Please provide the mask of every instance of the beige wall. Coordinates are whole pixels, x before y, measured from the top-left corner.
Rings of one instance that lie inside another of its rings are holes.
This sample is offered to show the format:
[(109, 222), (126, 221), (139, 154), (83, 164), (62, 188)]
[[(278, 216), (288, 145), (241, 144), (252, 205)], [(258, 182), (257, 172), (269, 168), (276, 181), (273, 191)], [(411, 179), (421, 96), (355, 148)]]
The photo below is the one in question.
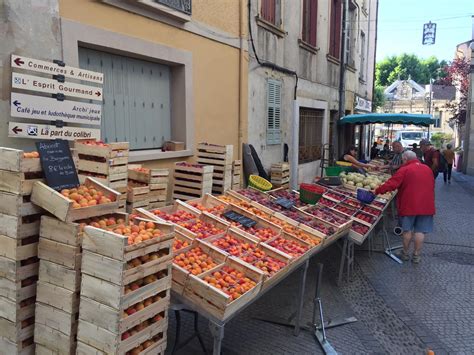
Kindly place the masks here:
[[(219, 144), (231, 144), (238, 147), (239, 117), (246, 117), (246, 110), (242, 113), (242, 107), (247, 108), (247, 61), (243, 62), (242, 84), (245, 89), (245, 93), (242, 98), (244, 104), (240, 106), (239, 89), (239, 63), (240, 49), (234, 47), (146, 17), (123, 10), (119, 8), (95, 1), (85, 0), (60, 0), (59, 5), (61, 19), (62, 18), (158, 44), (190, 52), (192, 56), (194, 115), (194, 142), (206, 141)], [(239, 30), (239, 14), (238, 1), (222, 1), (228, 5), (221, 9), (224, 4), (217, 5), (220, 1), (203, 1), (193, 1), (193, 10), (192, 21), (196, 20), (230, 32), (229, 36), (238, 36)], [(156, 166), (166, 166), (179, 159), (149, 162)], [(200, 24), (201, 28), (206, 31), (204, 25)], [(247, 139), (244, 133), (243, 140)], [(68, 41), (63, 37), (63, 42)], [(245, 120), (242, 125), (246, 125)]]

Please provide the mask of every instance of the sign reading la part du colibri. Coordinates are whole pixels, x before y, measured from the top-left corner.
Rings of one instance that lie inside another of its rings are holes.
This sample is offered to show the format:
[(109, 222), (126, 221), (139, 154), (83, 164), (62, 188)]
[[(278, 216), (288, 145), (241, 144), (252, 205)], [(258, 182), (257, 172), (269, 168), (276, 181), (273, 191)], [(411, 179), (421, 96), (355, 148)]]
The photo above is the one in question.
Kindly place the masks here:
[(69, 141), (80, 139), (100, 139), (100, 129), (89, 128), (85, 127), (73, 127), (71, 126), (57, 127), (53, 125), (48, 125), (29, 123), (9, 122), (8, 133), (9, 138), (10, 137), (36, 139), (56, 139), (71, 140)]
[(57, 80), (12, 72), (12, 88), (21, 89), (38, 92), (57, 94), (62, 94), (66, 96), (102, 101), (102, 88), (67, 82), (62, 83)]
[(83, 69), (67, 66), (62, 66), (58, 64), (16, 55), (11, 55), (11, 64), (12, 68), (16, 68), (54, 75), (63, 75), (64, 77), (97, 83), (102, 85), (104, 81), (104, 74)]
[(40, 120), (47, 120), (49, 121), (60, 120), (64, 122), (93, 125), (101, 125), (102, 106), (100, 105), (74, 101), (59, 101), (55, 99), (41, 96), (23, 94), (11, 92), (11, 108), (10, 115), (13, 117), (19, 117)]

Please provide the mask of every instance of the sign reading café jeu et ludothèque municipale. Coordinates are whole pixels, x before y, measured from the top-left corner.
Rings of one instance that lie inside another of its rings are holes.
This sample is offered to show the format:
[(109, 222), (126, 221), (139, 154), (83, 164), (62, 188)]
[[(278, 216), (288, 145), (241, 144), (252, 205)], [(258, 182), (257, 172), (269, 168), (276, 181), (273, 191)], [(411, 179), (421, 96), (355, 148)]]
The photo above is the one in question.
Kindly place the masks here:
[(101, 73), (59, 64), (26, 57), (12, 54), (11, 59), (11, 67), (21, 69), (54, 75), (62, 75), (66, 78), (69, 78), (103, 84), (104, 80), (104, 75)]

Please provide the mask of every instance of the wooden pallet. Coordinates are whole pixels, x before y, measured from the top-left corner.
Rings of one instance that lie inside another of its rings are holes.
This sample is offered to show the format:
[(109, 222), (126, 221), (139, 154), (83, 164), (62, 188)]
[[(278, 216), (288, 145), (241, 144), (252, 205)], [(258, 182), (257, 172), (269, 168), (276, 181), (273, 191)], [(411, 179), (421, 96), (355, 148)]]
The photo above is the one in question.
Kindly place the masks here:
[(290, 168), (289, 163), (283, 162), (275, 164), (271, 164), (271, 183), (276, 186), (279, 187), (287, 186), (289, 184), (290, 174)]
[(188, 164), (184, 167), (182, 162), (175, 163), (175, 166), (173, 176), (173, 199), (187, 200), (200, 197), (207, 193), (211, 193), (212, 189), (212, 179), (213, 167), (204, 165), (194, 164)]
[(61, 220), (69, 222), (86, 218), (93, 217), (115, 212), (119, 204), (118, 199), (120, 194), (117, 192), (103, 185), (91, 178), (87, 178), (83, 184), (89, 187), (92, 187), (97, 190), (102, 192), (107, 197), (113, 201), (110, 203), (93, 206), (74, 209), (72, 206), (73, 202), (45, 184), (36, 182), (32, 192), (31, 201), (54, 215)]

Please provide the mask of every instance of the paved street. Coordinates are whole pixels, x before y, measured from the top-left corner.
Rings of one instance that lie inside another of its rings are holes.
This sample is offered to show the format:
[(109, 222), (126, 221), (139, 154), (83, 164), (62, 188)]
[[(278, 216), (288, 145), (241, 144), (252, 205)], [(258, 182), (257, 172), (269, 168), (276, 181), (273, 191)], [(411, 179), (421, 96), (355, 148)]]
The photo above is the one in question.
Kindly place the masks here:
[[(315, 280), (315, 265), (319, 262), (324, 264), (323, 300), (326, 319), (355, 316), (359, 322), (328, 330), (328, 338), (339, 353), (345, 354), (366, 353), (422, 354), (427, 348), (433, 349), (436, 354), (468, 354), (474, 352), (474, 240), (474, 179), (456, 173), (452, 185), (444, 185), (441, 176), (437, 180), (436, 195), (437, 203), (436, 232), (427, 238), (421, 264), (415, 266), (410, 262), (399, 265), (383, 254), (375, 253), (370, 257), (366, 251), (356, 248), (356, 265), (352, 280), (337, 287), (335, 281), (340, 252), (334, 245), (312, 261), (308, 275), (308, 285), (305, 297), (304, 324), (311, 320)], [(298, 338), (292, 335), (292, 329), (264, 322), (256, 318), (279, 320), (291, 319), (295, 310), (299, 271), (285, 280), (226, 326), (223, 354), (321, 354), (321, 350), (310, 333), (303, 331)], [(202, 354), (196, 339), (181, 350), (177, 354)], [(204, 319), (199, 322), (208, 351), (212, 349), (212, 339)], [(192, 316), (184, 314), (183, 319), (183, 337), (192, 332)], [(175, 317), (170, 314), (169, 347), (174, 343)], [(401, 239), (393, 236), (392, 241), (397, 244)]]

